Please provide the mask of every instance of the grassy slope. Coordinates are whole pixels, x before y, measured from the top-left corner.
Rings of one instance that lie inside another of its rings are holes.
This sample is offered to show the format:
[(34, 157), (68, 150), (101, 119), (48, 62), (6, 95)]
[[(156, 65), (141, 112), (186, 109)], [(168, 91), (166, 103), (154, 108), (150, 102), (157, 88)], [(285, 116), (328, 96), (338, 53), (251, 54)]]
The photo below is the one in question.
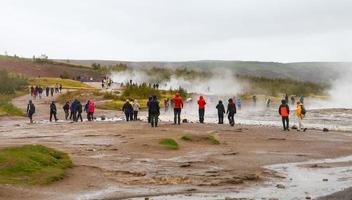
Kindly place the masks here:
[(72, 162), (67, 154), (44, 146), (38, 145), (26, 145), (19, 147), (13, 147), (5, 148), (0, 150), (0, 184), (47, 184), (64, 178), (65, 174), (65, 169), (72, 166)]
[(64, 89), (95, 89), (95, 88), (84, 83), (77, 81), (69, 79), (53, 78), (45, 77), (43, 78), (38, 78), (32, 79), (29, 81), (29, 85), (36, 85), (54, 87), (56, 83), (57, 84), (62, 84)]

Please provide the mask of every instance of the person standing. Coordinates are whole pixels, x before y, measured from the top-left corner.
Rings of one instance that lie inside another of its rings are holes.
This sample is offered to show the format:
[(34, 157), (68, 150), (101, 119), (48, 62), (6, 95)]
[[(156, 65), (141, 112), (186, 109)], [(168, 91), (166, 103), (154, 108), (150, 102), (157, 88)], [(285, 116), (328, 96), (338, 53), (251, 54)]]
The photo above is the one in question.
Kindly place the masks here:
[(148, 110), (148, 114), (147, 119), (148, 117), (148, 123), (151, 123), (151, 119), (150, 108), (150, 104), (152, 100), (152, 96), (151, 95), (148, 99), (147, 106)]
[(241, 110), (241, 101), (240, 97), (238, 97), (236, 102), (237, 104), (238, 109)]
[(225, 109), (223, 104), (221, 100), (220, 100), (217, 105), (216, 108), (218, 111), (218, 124), (223, 124), (224, 115), (225, 113)]
[(33, 100), (29, 100), (29, 102), (27, 106), (27, 115), (30, 120), (31, 125), (33, 122), (33, 116), (35, 112), (35, 107), (32, 101)]
[(82, 114), (83, 108), (81, 107), (83, 107), (80, 101), (78, 101), (77, 104), (77, 114), (76, 121), (77, 123), (80, 118), (81, 122), (83, 122)]
[(299, 100), (297, 103), (297, 105), (296, 114), (298, 122), (298, 126), (299, 124), (297, 131), (301, 131), (303, 128), (303, 132), (304, 132), (308, 129), (306, 127), (305, 129), (303, 122), (303, 118), (305, 117), (306, 111), (303, 105)]
[(49, 95), (50, 89), (47, 85), (45, 89), (46, 93), (46, 97), (50, 96)]
[(39, 99), (40, 98), (41, 100), (42, 97), (43, 89), (40, 85), (38, 88)]
[(122, 111), (125, 113), (126, 121), (130, 121), (130, 115), (133, 111), (133, 108), (131, 104), (130, 103), (129, 99), (128, 98), (122, 108)]
[(181, 111), (183, 107), (183, 102), (182, 98), (181, 98), (179, 93), (176, 93), (175, 97), (173, 98), (174, 108), (174, 124), (176, 124), (180, 125), (181, 119)]
[(198, 101), (197, 104), (198, 102), (199, 112), (199, 121), (200, 123), (204, 123), (205, 108), (206, 102), (203, 97), (204, 96), (200, 96)]
[(67, 101), (63, 107), (63, 108), (65, 115), (65, 120), (68, 120), (70, 108), (70, 105), (68, 101)]
[(292, 94), (291, 99), (291, 105), (294, 106), (295, 102), (295, 98)]
[(153, 127), (157, 127), (158, 123), (158, 118), (160, 114), (160, 110), (159, 101), (158, 101), (156, 96), (153, 96), (150, 105), (151, 122), (151, 126)]
[(289, 98), (287, 92), (285, 95), (285, 99), (284, 99), (287, 105), (288, 103), (289, 105)]
[(53, 100), (50, 106), (50, 122), (52, 122), (52, 117), (54, 116), (55, 121), (58, 121), (57, 116), (57, 111), (56, 106), (54, 101)]
[(53, 86), (50, 90), (51, 94), (52, 98), (54, 94), (54, 89)]
[(236, 104), (232, 101), (234, 100), (230, 98), (228, 101), (227, 112), (226, 112), (228, 115), (228, 119), (231, 126), (234, 126), (235, 125), (234, 116), (236, 113)]
[(253, 101), (253, 106), (256, 107), (257, 98), (256, 95), (253, 95), (252, 99)]
[(136, 121), (137, 121), (139, 109), (140, 109), (140, 106), (137, 99), (134, 100), (133, 109), (133, 120)]
[(88, 100), (88, 121), (93, 121), (94, 119), (95, 106), (93, 102), (90, 100)]
[(61, 93), (63, 88), (62, 84), (59, 84), (59, 93)]
[(165, 112), (168, 112), (169, 108), (169, 99), (167, 98), (164, 99), (164, 104)]
[(30, 88), (31, 97), (32, 96), (34, 96), (34, 88), (33, 84)]
[(279, 109), (278, 111), (281, 117), (282, 117), (283, 129), (285, 131), (289, 131), (289, 116), (290, 110), (288, 105), (286, 101), (284, 100), (282, 100), (281, 103), (280, 107), (279, 105)]

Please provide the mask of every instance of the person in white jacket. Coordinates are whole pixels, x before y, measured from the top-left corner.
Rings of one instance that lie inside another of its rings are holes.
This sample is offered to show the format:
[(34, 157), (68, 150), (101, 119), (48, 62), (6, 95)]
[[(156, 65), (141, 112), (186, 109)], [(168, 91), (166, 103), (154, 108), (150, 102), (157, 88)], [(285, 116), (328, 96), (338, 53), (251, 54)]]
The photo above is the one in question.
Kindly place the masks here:
[(133, 120), (136, 121), (138, 116), (138, 111), (139, 113), (140, 106), (137, 99), (135, 99), (133, 105)]

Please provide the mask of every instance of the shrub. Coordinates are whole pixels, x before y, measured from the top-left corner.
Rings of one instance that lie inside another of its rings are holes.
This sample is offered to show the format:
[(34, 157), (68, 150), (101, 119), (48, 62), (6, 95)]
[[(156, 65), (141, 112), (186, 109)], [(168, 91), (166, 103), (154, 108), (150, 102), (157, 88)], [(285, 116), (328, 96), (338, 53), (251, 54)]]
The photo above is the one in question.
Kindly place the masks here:
[(1, 81), (0, 88), (0, 94), (5, 95), (10, 95), (15, 94), (16, 91), (24, 89), (27, 84), (27, 80), (21, 76), (17, 75), (12, 75), (8, 73), (8, 72), (4, 70), (0, 70), (0, 83)]
[(220, 143), (221, 142), (212, 135), (209, 135), (208, 138), (211, 142), (211, 143), (215, 145), (219, 145)]
[(5, 184), (47, 184), (64, 178), (65, 173), (65, 169), (73, 165), (68, 155), (60, 151), (40, 145), (26, 145), (19, 147), (13, 147), (5, 148), (0, 150), (0, 183)]
[(193, 136), (190, 134), (186, 134), (182, 136), (181, 139), (187, 141), (192, 141), (193, 140)]
[(159, 90), (154, 89), (145, 85), (130, 85), (126, 87), (122, 94), (122, 97), (126, 99), (147, 99), (151, 96), (155, 95), (159, 100), (161, 96), (161, 95)]
[(161, 140), (159, 144), (163, 145), (171, 149), (179, 149), (179, 145), (178, 144), (175, 140), (171, 139), (165, 139)]

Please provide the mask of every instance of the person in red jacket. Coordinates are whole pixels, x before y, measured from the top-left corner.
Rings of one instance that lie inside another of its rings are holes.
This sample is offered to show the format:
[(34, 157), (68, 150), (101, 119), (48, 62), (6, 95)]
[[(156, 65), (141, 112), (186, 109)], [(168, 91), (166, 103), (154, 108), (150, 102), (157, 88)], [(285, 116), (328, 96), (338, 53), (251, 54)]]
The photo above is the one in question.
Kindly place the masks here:
[(289, 106), (288, 106), (286, 101), (284, 100), (282, 100), (282, 103), (279, 108), (279, 111), (278, 111), (282, 118), (283, 127), (284, 131), (289, 131), (289, 115), (290, 111)]
[(183, 109), (183, 102), (182, 98), (181, 98), (179, 93), (176, 93), (175, 97), (173, 98), (174, 108), (174, 124), (178, 123), (180, 126), (181, 116), (180, 118), (182, 107)]
[(206, 102), (203, 97), (204, 96), (200, 96), (198, 101), (199, 111), (199, 121), (200, 123), (204, 123), (204, 119), (205, 109)]

